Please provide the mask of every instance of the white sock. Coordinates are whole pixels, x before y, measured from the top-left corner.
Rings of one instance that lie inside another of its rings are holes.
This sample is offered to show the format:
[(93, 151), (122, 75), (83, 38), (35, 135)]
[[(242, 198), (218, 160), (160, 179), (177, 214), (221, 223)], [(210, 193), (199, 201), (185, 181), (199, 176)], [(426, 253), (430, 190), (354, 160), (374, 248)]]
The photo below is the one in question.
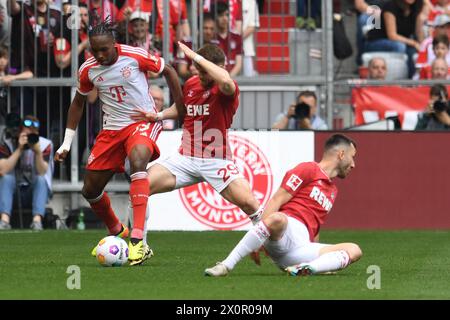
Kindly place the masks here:
[(226, 266), (228, 270), (232, 270), (237, 263), (243, 258), (248, 255), (252, 252), (260, 248), (269, 237), (270, 236), (270, 232), (262, 221), (260, 221), (253, 227), (249, 230), (228, 256), (222, 263)]
[(253, 224), (254, 225), (258, 223), (261, 219), (264, 210), (263, 206), (260, 206), (256, 212), (248, 216), (251, 220)]
[(314, 271), (316, 273), (321, 273), (330, 271), (334, 271), (338, 270), (343, 269), (349, 265), (350, 259), (348, 254), (344, 249), (339, 251), (330, 252), (322, 255), (318, 258), (310, 262), (305, 264), (309, 265)]

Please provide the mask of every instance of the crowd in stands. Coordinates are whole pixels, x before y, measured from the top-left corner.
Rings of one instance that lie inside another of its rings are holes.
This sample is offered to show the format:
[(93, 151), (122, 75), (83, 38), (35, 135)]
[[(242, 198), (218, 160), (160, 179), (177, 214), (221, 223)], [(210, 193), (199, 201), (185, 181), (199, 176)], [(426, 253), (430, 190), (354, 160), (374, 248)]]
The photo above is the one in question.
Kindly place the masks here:
[[(354, 0), (354, 6), (358, 13), (357, 32), (357, 44), (358, 48), (357, 61), (359, 65), (363, 64), (362, 55), (368, 52), (392, 52), (406, 55), (408, 73), (406, 78), (415, 79), (447, 79), (450, 74), (448, 67), (449, 60), (450, 12), (450, 0)], [(444, 76), (443, 69), (448, 70)]]

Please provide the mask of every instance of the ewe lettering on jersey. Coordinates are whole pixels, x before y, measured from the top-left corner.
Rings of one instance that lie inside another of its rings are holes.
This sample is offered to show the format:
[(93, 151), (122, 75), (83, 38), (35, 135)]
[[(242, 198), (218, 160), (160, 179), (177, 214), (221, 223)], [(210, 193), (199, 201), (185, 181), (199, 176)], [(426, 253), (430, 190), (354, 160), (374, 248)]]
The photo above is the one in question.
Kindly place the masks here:
[(188, 116), (194, 116), (194, 117), (198, 115), (202, 116), (203, 115), (210, 115), (209, 108), (209, 104), (205, 104), (201, 105), (186, 105), (187, 113)]
[(322, 206), (326, 211), (330, 211), (332, 207), (332, 203), (321, 191), (318, 187), (314, 186), (310, 194), (310, 198), (314, 199), (314, 200)]

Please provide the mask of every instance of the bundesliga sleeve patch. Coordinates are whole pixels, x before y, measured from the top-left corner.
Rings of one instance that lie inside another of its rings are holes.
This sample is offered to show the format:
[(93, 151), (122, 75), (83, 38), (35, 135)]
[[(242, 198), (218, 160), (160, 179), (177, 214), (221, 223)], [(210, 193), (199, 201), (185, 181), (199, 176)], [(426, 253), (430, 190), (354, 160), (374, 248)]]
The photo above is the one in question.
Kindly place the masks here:
[(292, 191), (296, 191), (301, 184), (302, 184), (303, 180), (298, 177), (297, 175), (293, 174), (292, 174), (288, 180), (286, 184), (288, 187), (292, 189)]

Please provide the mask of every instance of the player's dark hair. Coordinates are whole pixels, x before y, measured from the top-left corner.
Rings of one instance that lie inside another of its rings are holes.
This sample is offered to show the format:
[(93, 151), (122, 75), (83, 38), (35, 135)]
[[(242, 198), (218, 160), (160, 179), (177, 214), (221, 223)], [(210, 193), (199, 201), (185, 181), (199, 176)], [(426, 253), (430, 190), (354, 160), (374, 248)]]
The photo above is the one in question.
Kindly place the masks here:
[(312, 91), (307, 91), (309, 90), (300, 92), (298, 96), (297, 97), (297, 101), (299, 101), (301, 97), (313, 97), (317, 102), (317, 97), (315, 93)]
[(204, 46), (199, 49), (196, 53), (202, 56), (207, 60), (217, 65), (224, 64), (225, 62), (225, 55), (222, 49), (217, 46), (218, 45), (212, 44), (205, 44)]
[(351, 139), (344, 135), (340, 134), (335, 134), (326, 140), (324, 150), (325, 152), (339, 145), (343, 144), (347, 146), (351, 146), (352, 145), (356, 148), (356, 143)]
[(112, 22), (111, 21), (109, 15), (105, 20), (93, 26), (89, 26), (89, 31), (88, 33), (90, 38), (94, 36), (100, 36), (105, 35), (110, 36), (115, 39), (115, 28)]

